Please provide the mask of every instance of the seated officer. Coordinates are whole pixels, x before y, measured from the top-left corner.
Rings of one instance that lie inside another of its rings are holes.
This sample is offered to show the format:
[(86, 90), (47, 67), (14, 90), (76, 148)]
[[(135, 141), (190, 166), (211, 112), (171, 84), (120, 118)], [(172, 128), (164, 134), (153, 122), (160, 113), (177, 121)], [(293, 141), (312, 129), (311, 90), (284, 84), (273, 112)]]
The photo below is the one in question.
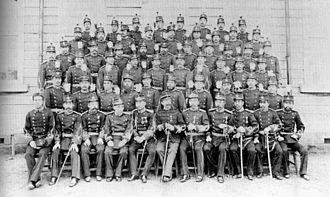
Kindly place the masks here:
[[(224, 172), (226, 161), (226, 151), (229, 144), (228, 133), (232, 132), (234, 128), (233, 125), (234, 125), (232, 112), (224, 108), (225, 104), (226, 96), (218, 94), (215, 97), (215, 108), (210, 109), (208, 112), (211, 128), (207, 135), (206, 139), (206, 143), (204, 146), (204, 150), (206, 154), (208, 163), (209, 170), (211, 171), (209, 177), (211, 178), (217, 175), (217, 180), (220, 184), (224, 182)], [(216, 151), (218, 161), (214, 160), (213, 156)]]
[[(40, 175), (45, 163), (48, 154), (50, 150), (50, 146), (53, 140), (54, 120), (54, 116), (52, 112), (44, 106), (44, 96), (39, 93), (35, 93), (32, 98), (34, 103), (34, 109), (27, 114), (26, 117), (24, 131), (26, 140), (28, 145), (26, 150), (25, 159), (27, 164), (29, 175), (29, 179), (28, 188), (32, 190), (33, 189), (41, 186), (41, 182)], [(38, 153), (39, 157), (36, 163), (34, 156)]]
[(102, 180), (101, 174), (102, 175), (103, 156), (104, 152), (104, 133), (103, 129), (106, 117), (103, 113), (98, 110), (98, 101), (95, 95), (89, 98), (88, 111), (82, 114), (82, 126), (83, 132), (82, 137), (83, 143), (81, 147), (81, 157), (83, 170), (86, 182), (90, 182), (91, 177), (90, 168), (90, 161), (89, 154), (92, 148), (96, 150), (97, 155), (96, 162), (96, 178), (98, 182)]
[[(118, 98), (118, 99), (114, 100), (113, 105), (114, 112), (112, 112), (107, 116), (104, 128), (105, 136), (105, 140), (107, 144), (105, 152), (105, 157), (106, 169), (105, 176), (107, 182), (111, 182), (115, 176), (116, 181), (121, 181), (121, 175), (123, 166), (128, 154), (128, 147), (127, 142), (129, 142), (131, 138), (132, 134), (132, 123), (131, 116), (127, 113), (124, 112), (124, 104), (122, 100)], [(113, 155), (114, 150), (119, 150), (119, 157), (117, 162), (115, 166), (113, 160)]]
[(71, 163), (72, 175), (71, 182), (69, 186), (71, 187), (75, 186), (80, 178), (80, 158), (78, 154), (79, 150), (77, 146), (81, 144), (81, 117), (78, 113), (73, 111), (73, 101), (71, 97), (67, 96), (64, 101), (63, 105), (64, 107), (64, 111), (59, 112), (58, 116), (56, 116), (55, 126), (57, 134), (55, 138), (55, 144), (53, 147), (52, 161), (51, 180), (50, 185), (55, 184), (57, 177), (58, 179), (60, 163), (59, 159), (60, 151), (64, 150), (69, 152), (71, 159)]
[(203, 148), (205, 141), (205, 134), (209, 127), (209, 122), (207, 114), (204, 110), (199, 109), (199, 100), (197, 94), (191, 93), (188, 98), (190, 108), (183, 111), (183, 117), (187, 127), (186, 137), (181, 141), (180, 148), (180, 156), (183, 174), (180, 180), (181, 182), (185, 182), (189, 179), (189, 175), (187, 159), (187, 151), (188, 147), (192, 147), (193, 156), (193, 160), (195, 160), (195, 154), (196, 152), (197, 166), (197, 171), (196, 182), (200, 182), (203, 180), (204, 170), (204, 161)]
[[(308, 181), (310, 179), (307, 173), (308, 151), (304, 146), (299, 143), (300, 138), (305, 129), (305, 127), (300, 117), (298, 112), (292, 109), (293, 108), (294, 100), (293, 96), (289, 95), (286, 95), (283, 102), (284, 108), (278, 111), (278, 115), (282, 122), (282, 128), (280, 132), (280, 136), (278, 139), (282, 148), (283, 153), (283, 157), (284, 169), (283, 171), (284, 177), (288, 179), (290, 177), (289, 164), (289, 158), (288, 147), (294, 151), (298, 151), (301, 157), (301, 163), (299, 173), (302, 178)], [(294, 130), (296, 126), (297, 131)]]
[[(139, 170), (137, 169), (138, 165), (138, 161), (136, 157), (136, 153), (139, 148), (142, 148), (149, 153), (148, 154), (143, 171), (141, 177), (141, 181), (146, 184), (147, 180), (147, 177), (154, 161), (156, 153), (156, 144), (154, 136), (155, 129), (154, 114), (146, 109), (146, 104), (145, 97), (141, 95), (135, 98), (135, 104), (137, 109), (133, 111), (133, 140), (129, 147), (129, 159), (130, 169), (132, 176), (128, 181), (132, 181), (139, 177), (138, 176)], [(140, 159), (143, 160), (143, 154)]]

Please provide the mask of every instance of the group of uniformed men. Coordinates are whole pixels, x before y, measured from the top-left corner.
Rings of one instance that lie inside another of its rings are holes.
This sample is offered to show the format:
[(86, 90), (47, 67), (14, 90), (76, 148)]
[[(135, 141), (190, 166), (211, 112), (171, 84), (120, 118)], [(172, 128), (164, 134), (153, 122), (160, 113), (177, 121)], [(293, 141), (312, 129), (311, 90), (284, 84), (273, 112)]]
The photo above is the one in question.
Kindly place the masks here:
[[(145, 28), (145, 38), (139, 30), (140, 21), (137, 15), (132, 20), (133, 31), (126, 24), (121, 24), (121, 32), (118, 31), (119, 23), (115, 18), (111, 21), (112, 32), (106, 35), (103, 26), (96, 26), (95, 36), (91, 35), (91, 19), (86, 16), (83, 22), (85, 28), (84, 32), (79, 26), (74, 28), (74, 38), (71, 42), (60, 40), (61, 54), (56, 56), (55, 46), (51, 44), (46, 49), (47, 60), (41, 64), (38, 77), (38, 85), (42, 92), (33, 94), (35, 109), (27, 114), (24, 130), (28, 144), (25, 156), (29, 172), (29, 188), (34, 189), (41, 185), (40, 174), (49, 152), (52, 151), (51, 185), (55, 184), (58, 178), (61, 165), (60, 156), (66, 150), (71, 157), (72, 175), (70, 186), (75, 186), (81, 177), (81, 164), (84, 178), (88, 183), (91, 179), (90, 165), (90, 153), (94, 152), (96, 156), (96, 180), (101, 181), (103, 176), (108, 181), (121, 181), (123, 168), (128, 158), (131, 177), (127, 181), (139, 179), (145, 183), (150, 170), (156, 158), (163, 164), (162, 182), (172, 181), (172, 167), (178, 154), (181, 170), (181, 183), (189, 179), (187, 150), (192, 149), (193, 166), (196, 170), (196, 182), (202, 182), (206, 168), (210, 177), (217, 177), (218, 182), (223, 183), (227, 161), (232, 175), (237, 178), (242, 178), (243, 159), (246, 166), (246, 177), (252, 181), (254, 175), (258, 178), (262, 177), (265, 153), (270, 152), (273, 177), (279, 180), (290, 177), (288, 148), (299, 152), (301, 156), (300, 176), (307, 180), (307, 150), (298, 142), (305, 128), (297, 111), (292, 110), (293, 98), (291, 94), (280, 96), (277, 92), (280, 81), (280, 70), (277, 58), (271, 55), (271, 41), (261, 41), (261, 33), (259, 28), (254, 29), (250, 41), (246, 29), (246, 22), (242, 17), (238, 20), (239, 30), (233, 25), (226, 32), (224, 19), (220, 16), (217, 20), (217, 28), (212, 32), (206, 26), (208, 17), (204, 12), (190, 35), (184, 28), (184, 16), (177, 16), (177, 27), (171, 23), (165, 30), (163, 17), (157, 14), (155, 31), (149, 24)], [(141, 175), (136, 154), (139, 148), (148, 154)], [(39, 159), (35, 162), (35, 155), (38, 151)], [(103, 173), (103, 161), (105, 161), (105, 173)]]

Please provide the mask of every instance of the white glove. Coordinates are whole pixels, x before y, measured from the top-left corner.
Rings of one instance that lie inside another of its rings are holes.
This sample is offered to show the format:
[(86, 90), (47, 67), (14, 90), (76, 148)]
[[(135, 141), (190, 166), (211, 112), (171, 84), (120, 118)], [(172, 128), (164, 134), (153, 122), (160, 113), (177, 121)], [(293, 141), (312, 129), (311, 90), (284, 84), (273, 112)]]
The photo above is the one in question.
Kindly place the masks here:
[(226, 127), (229, 125), (225, 124), (222, 123), (217, 126), (221, 129), (227, 128)]
[(54, 152), (55, 150), (60, 148), (60, 143), (58, 142), (56, 142), (52, 149)]
[(110, 141), (109, 140), (107, 144), (109, 147), (113, 147), (114, 146), (114, 142), (111, 140)]
[(108, 48), (113, 48), (113, 42), (110, 41), (108, 42), (107, 43)]
[(70, 86), (72, 86), (68, 83), (64, 83), (63, 86), (65, 92), (70, 92)]
[(226, 74), (227, 74), (231, 71), (230, 70), (229, 66), (225, 66), (223, 69), (223, 70), (225, 73)]
[(114, 86), (114, 92), (116, 95), (120, 95), (120, 89), (117, 85), (115, 88)]
[(104, 143), (102, 138), (98, 138), (97, 143), (99, 145), (103, 145)]
[(277, 139), (279, 142), (284, 141), (284, 138), (282, 136), (278, 136)]
[(78, 153), (79, 151), (77, 144), (73, 143), (70, 148), (71, 149), (76, 152)]
[(58, 68), (56, 69), (60, 68), (60, 61), (56, 60), (58, 61), (55, 61), (55, 68)]
[(196, 42), (196, 43), (198, 47), (202, 47), (203, 45), (203, 43), (201, 39), (198, 39)]
[(157, 130), (161, 131), (165, 129), (164, 128), (163, 124), (161, 124), (157, 126)]
[(36, 149), (37, 148), (36, 143), (35, 141), (32, 141), (29, 143), (31, 147)]
[(174, 71), (174, 65), (171, 64), (169, 68), (169, 71), (172, 72)]
[(95, 91), (96, 87), (96, 85), (92, 83), (91, 82), (90, 89), (91, 91)]
[(222, 87), (222, 81), (216, 81), (216, 88), (219, 89)]
[(224, 38), (224, 39), (226, 42), (229, 41), (229, 35), (225, 35)]
[(254, 139), (254, 144), (258, 144), (259, 143), (259, 139), (257, 138)]
[(127, 63), (126, 69), (129, 70), (131, 70), (132, 66), (130, 63)]
[(91, 142), (88, 138), (86, 141), (85, 139), (84, 145), (86, 146), (90, 146), (91, 144)]
[(126, 144), (126, 140), (121, 140), (118, 144), (119, 149), (120, 148), (122, 147)]
[(84, 63), (81, 67), (82, 71), (87, 71), (87, 65)]
[(136, 51), (136, 47), (135, 44), (133, 44), (130, 46), (132, 51)]
[(191, 89), (194, 87), (194, 83), (191, 79), (188, 83), (188, 88)]
[(189, 131), (191, 131), (196, 129), (196, 126), (195, 125), (190, 123), (190, 125), (189, 123), (187, 127)]
[(225, 44), (221, 43), (219, 45), (219, 51), (224, 51), (224, 45)]
[(262, 48), (260, 48), (258, 52), (259, 52), (259, 55), (262, 55), (264, 53), (264, 49)]
[(121, 34), (118, 34), (117, 36), (117, 40), (120, 41), (122, 40), (122, 38)]
[(251, 63), (249, 65), (251, 72), (255, 70), (256, 66), (257, 65), (253, 62), (249, 62)]
[(139, 82), (139, 84), (135, 84), (135, 92), (136, 90), (139, 94), (142, 90), (142, 86)]
[(168, 129), (172, 131), (174, 131), (175, 127), (174, 129), (174, 126), (168, 123), (166, 123), (167, 130)]
[(211, 34), (206, 34), (206, 38), (207, 40), (211, 40)]
[(211, 142), (212, 140), (213, 139), (209, 136), (206, 137), (206, 142)]
[(177, 49), (180, 50), (183, 48), (182, 44), (181, 43), (177, 43)]
[(78, 49), (82, 49), (83, 48), (83, 44), (80, 40), (78, 43), (77, 41), (77, 45)]
[(159, 51), (159, 44), (155, 44), (154, 46), (154, 50), (157, 51)]
[(141, 67), (145, 69), (147, 66), (147, 62), (145, 61), (141, 61)]

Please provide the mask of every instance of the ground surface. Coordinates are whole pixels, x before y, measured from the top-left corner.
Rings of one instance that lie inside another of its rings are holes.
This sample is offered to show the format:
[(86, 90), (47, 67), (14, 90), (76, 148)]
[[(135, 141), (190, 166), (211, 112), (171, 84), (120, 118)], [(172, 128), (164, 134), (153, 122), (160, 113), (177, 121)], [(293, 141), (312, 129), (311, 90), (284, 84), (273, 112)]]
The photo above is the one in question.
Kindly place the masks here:
[(300, 178), (296, 175), (292, 175), (291, 179), (287, 180), (279, 181), (272, 179), (268, 176), (250, 181), (246, 179), (240, 180), (230, 178), (226, 178), (224, 184), (217, 183), (215, 179), (205, 178), (202, 183), (196, 183), (194, 178), (183, 184), (177, 179), (165, 184), (160, 182), (155, 176), (151, 176), (147, 184), (142, 184), (139, 180), (134, 182), (127, 182), (126, 176), (122, 182), (113, 182), (109, 183), (104, 180), (97, 182), (94, 177), (90, 183), (81, 180), (76, 187), (72, 188), (68, 187), (70, 180), (66, 172), (58, 184), (54, 186), (48, 186), (48, 181), (51, 173), (46, 171), (42, 173), (42, 180), (43, 186), (37, 189), (30, 191), (27, 187), (27, 170), (24, 155), (20, 154), (13, 157), (1, 154), (0, 157), (0, 164), (1, 168), (0, 177), (0, 197), (15, 196), (25, 196), (38, 197), (55, 196), (59, 197), (70, 196), (77, 196), (81, 197), (88, 196), (96, 197), (101, 196), (109, 196), (113, 197), (120, 196), (132, 196), (136, 197), (141, 196), (170, 196), (174, 197), (179, 196), (251, 196), (288, 196), (295, 197), (306, 196), (313, 197), (330, 196), (330, 154), (309, 154), (309, 160), (308, 169), (311, 180), (308, 182)]

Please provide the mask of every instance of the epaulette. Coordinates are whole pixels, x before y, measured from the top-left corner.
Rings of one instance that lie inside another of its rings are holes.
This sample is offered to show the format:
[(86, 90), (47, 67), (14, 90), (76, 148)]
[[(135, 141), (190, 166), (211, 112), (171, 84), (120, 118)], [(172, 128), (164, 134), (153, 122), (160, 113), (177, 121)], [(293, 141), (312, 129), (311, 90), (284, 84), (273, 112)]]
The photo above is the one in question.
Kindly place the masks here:
[(186, 108), (188, 109), (184, 109), (183, 112), (186, 112), (190, 110), (190, 108)]
[[(74, 111), (72, 112), (80, 116), (83, 115), (81, 113)], [(64, 110), (63, 111), (64, 113)]]
[(46, 89), (49, 89), (54, 87), (54, 85), (49, 85), (51, 86), (47, 86)]
[(192, 55), (197, 56), (197, 54), (193, 53), (191, 53)]
[(233, 114), (233, 112), (229, 110), (225, 109), (226, 112), (230, 114)]
[(133, 115), (131, 113), (127, 112), (123, 112), (123, 114), (131, 116), (129, 115)]
[[(64, 110), (60, 110), (62, 111), (57, 112), (57, 115), (63, 114), (64, 112)], [(74, 111), (73, 110), (73, 112), (74, 112)]]
[(275, 112), (279, 112), (283, 110), (284, 109), (279, 109), (275, 110)]
[(153, 111), (149, 109), (145, 109), (146, 111), (153, 114)]
[(207, 111), (210, 112), (217, 110), (216, 109), (216, 108), (212, 108)]
[(207, 112), (205, 110), (201, 109), (199, 109), (199, 111), (203, 112)]
[(130, 58), (130, 56), (129, 55), (123, 54), (122, 57), (126, 58)]
[(250, 112), (248, 113), (253, 113), (253, 110), (245, 109), (245, 111)]
[(79, 91), (75, 92), (74, 91), (73, 95), (78, 94), (81, 92)]
[(100, 110), (97, 111), (102, 114), (107, 115), (107, 113)]
[(91, 56), (91, 53), (89, 53), (84, 56), (84, 57)]
[(82, 113), (80, 114), (83, 115), (88, 113), (88, 112), (88, 110)]
[(254, 111), (254, 112), (251, 110), (246, 109), (246, 111), (251, 112), (249, 113), (254, 113), (261, 110), (260, 109), (260, 108)]

